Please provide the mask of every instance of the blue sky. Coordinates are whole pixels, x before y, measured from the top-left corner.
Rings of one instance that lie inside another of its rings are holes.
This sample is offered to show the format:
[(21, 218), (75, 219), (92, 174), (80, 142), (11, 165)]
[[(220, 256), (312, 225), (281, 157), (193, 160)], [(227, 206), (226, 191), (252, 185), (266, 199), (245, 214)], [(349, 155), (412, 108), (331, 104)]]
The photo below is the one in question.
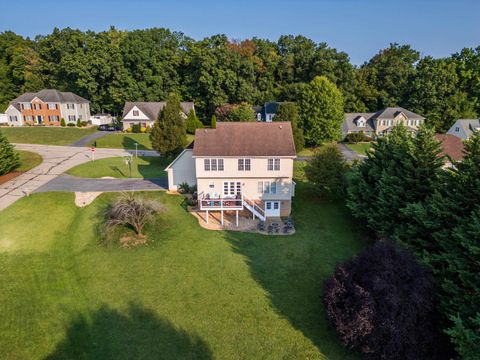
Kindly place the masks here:
[(25, 0), (21, 1), (3, 0), (0, 15), (0, 31), (11, 30), (26, 36), (50, 33), (54, 27), (68, 27), (101, 31), (112, 25), (120, 29), (133, 29), (153, 27), (165, 27), (182, 32), (196, 39), (222, 32), (235, 40), (254, 36), (276, 40), (283, 34), (302, 34), (318, 42), (325, 41), (331, 46), (348, 53), (355, 64), (361, 64), (391, 42), (408, 43), (425, 55), (446, 56), (465, 47), (475, 47), (480, 45), (480, 0), (404, 0), (400, 1), (384, 0), (266, 0), (262, 1), (244, 0), (231, 1), (209, 0), (200, 1), (186, 0), (155, 1), (151, 0), (67, 0), (61, 1), (43, 0), (39, 1)]

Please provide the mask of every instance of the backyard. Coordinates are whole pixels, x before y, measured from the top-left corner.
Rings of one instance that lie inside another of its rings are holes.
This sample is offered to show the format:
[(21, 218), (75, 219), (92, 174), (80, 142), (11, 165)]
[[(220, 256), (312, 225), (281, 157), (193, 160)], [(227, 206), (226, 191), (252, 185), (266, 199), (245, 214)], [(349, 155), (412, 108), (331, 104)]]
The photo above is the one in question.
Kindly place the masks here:
[[(151, 242), (149, 246), (129, 250), (115, 247), (102, 247), (97, 244), (99, 213), (116, 194), (104, 194), (86, 208), (75, 208), (73, 193), (40, 193), (20, 200), (2, 212), (0, 218), (0, 309), (0, 345), (3, 359), (151, 359), (155, 358), (178, 359), (358, 359), (357, 355), (342, 347), (335, 333), (327, 324), (320, 297), (323, 280), (331, 273), (336, 262), (343, 260), (362, 249), (365, 243), (351, 222), (347, 211), (341, 203), (321, 202), (299, 176), (293, 212), (297, 234), (290, 236), (266, 236), (244, 233), (211, 231), (201, 228), (195, 219), (184, 210), (182, 197), (156, 192), (143, 193), (166, 204), (168, 211), (146, 230)], [(297, 166), (296, 175), (302, 174), (301, 166)]]
[[(138, 150), (152, 150), (152, 145), (148, 133), (115, 133), (113, 134), (109, 134), (101, 138), (97, 139), (93, 145), (100, 148), (115, 148), (134, 149), (136, 148), (135, 143), (138, 143)], [(189, 143), (193, 140), (194, 136), (187, 133), (187, 142)]]
[(10, 142), (15, 143), (43, 144), (48, 145), (69, 145), (82, 138), (96, 131), (95, 127), (90, 128), (46, 127), (6, 127), (0, 129), (7, 137)]
[(140, 157), (136, 158), (135, 155), (132, 159), (131, 170), (131, 175), (130, 177), (129, 167), (125, 162), (123, 157), (114, 157), (97, 160), (79, 165), (67, 171), (67, 174), (80, 177), (95, 178), (107, 177), (122, 178), (145, 178), (149, 179), (156, 178), (166, 178), (167, 175), (164, 169), (172, 160), (171, 158), (155, 157)]

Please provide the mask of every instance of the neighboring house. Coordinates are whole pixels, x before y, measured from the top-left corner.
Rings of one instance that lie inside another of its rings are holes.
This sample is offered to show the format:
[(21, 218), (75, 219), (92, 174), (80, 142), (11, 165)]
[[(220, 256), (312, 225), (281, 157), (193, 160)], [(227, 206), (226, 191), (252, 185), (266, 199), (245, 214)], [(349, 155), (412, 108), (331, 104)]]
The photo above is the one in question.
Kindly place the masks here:
[(420, 125), (424, 123), (425, 118), (422, 116), (400, 107), (390, 107), (373, 113), (346, 113), (345, 116), (342, 131), (343, 137), (350, 133), (357, 133), (362, 132), (369, 136), (373, 137), (382, 136), (388, 134), (394, 125), (402, 124), (407, 127), (410, 131), (415, 132), (417, 131)]
[(217, 124), (217, 129), (197, 129), (192, 147), (186, 149), (167, 167), (169, 190), (175, 191), (182, 182), (197, 186), (199, 209), (207, 213), (208, 222), (208, 211), (221, 211), (223, 220), (223, 211), (237, 211), (237, 217), (239, 211), (248, 210), (251, 216), (264, 220), (269, 217), (290, 216), (292, 199), (295, 189), (293, 178), (293, 164), (296, 154), (292, 131), (290, 122), (261, 123), (223, 122)]
[(91, 116), (90, 121), (92, 125), (103, 125), (110, 124), (114, 121), (114, 117), (111, 115), (106, 113), (102, 113), (100, 114), (96, 114)]
[(436, 140), (440, 141), (441, 145), (442, 151), (440, 155), (446, 157), (445, 167), (452, 167), (452, 161), (462, 161), (464, 157), (464, 146), (463, 141), (461, 138), (451, 134), (437, 134), (435, 136)]
[(25, 93), (11, 101), (6, 111), (9, 126), (39, 125), (60, 126), (62, 117), (68, 125), (68, 123), (76, 123), (78, 120), (87, 122), (90, 118), (90, 108), (89, 101), (71, 92), (63, 92), (53, 89), (46, 89), (35, 93)]
[(259, 121), (268, 122), (272, 122), (274, 117), (276, 114), (281, 103), (283, 102), (270, 102), (266, 103), (262, 106), (254, 106), (253, 109), (255, 113), (256, 120)]
[(447, 134), (453, 135), (460, 138), (464, 140), (469, 139), (473, 132), (480, 130), (480, 119), (460, 119), (455, 122), (455, 124), (448, 130)]
[[(164, 101), (160, 102), (126, 102), (124, 108), (122, 119), (123, 126), (123, 130), (126, 130), (136, 123), (142, 127), (152, 127), (154, 123), (157, 119), (160, 112), (165, 106), (167, 102)], [(194, 110), (194, 102), (181, 102), (181, 116), (186, 119), (190, 110)]]
[(8, 118), (6, 114), (2, 113), (0, 113), (0, 126), (4, 126), (8, 125)]

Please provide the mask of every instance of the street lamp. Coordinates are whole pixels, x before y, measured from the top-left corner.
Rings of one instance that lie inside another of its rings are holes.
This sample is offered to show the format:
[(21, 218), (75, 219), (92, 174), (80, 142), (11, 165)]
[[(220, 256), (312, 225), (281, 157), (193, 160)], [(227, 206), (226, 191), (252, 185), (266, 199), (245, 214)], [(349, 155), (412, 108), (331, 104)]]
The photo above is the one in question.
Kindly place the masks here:
[(124, 159), (125, 164), (128, 166), (129, 170), (129, 176), (131, 179), (132, 175), (131, 166), (132, 160), (132, 156), (125, 156)]

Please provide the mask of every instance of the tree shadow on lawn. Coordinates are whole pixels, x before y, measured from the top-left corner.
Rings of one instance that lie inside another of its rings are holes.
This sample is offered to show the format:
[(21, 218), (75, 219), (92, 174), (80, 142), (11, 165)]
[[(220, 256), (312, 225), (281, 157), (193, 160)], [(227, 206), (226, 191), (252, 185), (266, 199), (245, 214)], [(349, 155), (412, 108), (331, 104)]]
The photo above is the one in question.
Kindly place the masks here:
[(125, 175), (122, 171), (118, 166), (110, 166), (110, 169), (117, 173), (122, 177), (126, 177)]
[(366, 241), (358, 236), (350, 220), (350, 214), (342, 203), (320, 201), (306, 185), (297, 182), (297, 194), (293, 202), (292, 216), (295, 223), (296, 233), (291, 236), (266, 236), (236, 232), (227, 232), (225, 236), (232, 246), (234, 251), (244, 256), (250, 268), (252, 276), (268, 293), (270, 301), (280, 315), (288, 319), (293, 326), (300, 331), (314, 343), (322, 354), (331, 359), (358, 359), (358, 355), (342, 346), (333, 328), (329, 326), (322, 302), (323, 281), (333, 273), (335, 264), (352, 256), (366, 246)]
[[(138, 148), (137, 146), (138, 152), (138, 156), (142, 156), (143, 155), (141, 153), (145, 150), (151, 150), (153, 149), (147, 147), (143, 144), (137, 141), (137, 139), (127, 135), (123, 135), (122, 144), (123, 148), (126, 149), (132, 150), (136, 150), (136, 148), (135, 144), (138, 143)], [(147, 134), (141, 134), (146, 136), (146, 137), (150, 136)]]
[(177, 328), (167, 320), (159, 317), (152, 311), (135, 304), (130, 304), (127, 313), (121, 313), (104, 305), (90, 317), (80, 315), (74, 318), (67, 330), (65, 339), (58, 344), (54, 352), (43, 360), (66, 360), (76, 359), (91, 360), (96, 359), (100, 360), (145, 359), (151, 360), (160, 359), (212, 359), (213, 355), (207, 343), (198, 336), (190, 334), (183, 330)]

